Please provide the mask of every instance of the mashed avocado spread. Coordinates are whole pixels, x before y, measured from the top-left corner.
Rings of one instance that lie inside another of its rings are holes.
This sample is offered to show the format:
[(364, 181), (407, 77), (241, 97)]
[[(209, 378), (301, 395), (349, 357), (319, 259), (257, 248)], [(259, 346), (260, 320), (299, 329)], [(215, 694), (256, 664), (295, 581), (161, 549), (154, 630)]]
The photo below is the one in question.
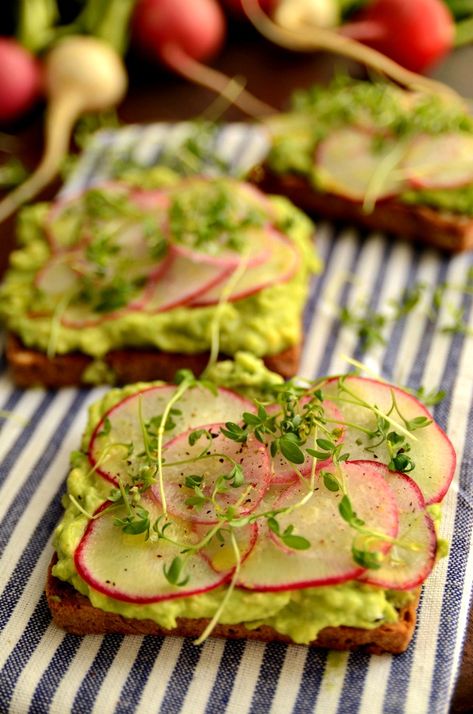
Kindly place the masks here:
[[(162, 232), (153, 225), (149, 212), (130, 216), (149, 239), (144, 257), (139, 235), (128, 238), (138, 253), (129, 267), (113, 237), (114, 223), (130, 210), (117, 188), (112, 198), (106, 197), (111, 188), (96, 187), (84, 199), (81, 215), (65, 209), (54, 215), (48, 205), (40, 204), (24, 209), (19, 220), (18, 235), (21, 247), (12, 254), (10, 264), (1, 292), (1, 312), (7, 329), (19, 336), (25, 345), (53, 355), (79, 351), (97, 359), (89, 373), (90, 381), (102, 381), (104, 374), (102, 358), (112, 349), (127, 347), (153, 347), (167, 352), (198, 353), (207, 351), (211, 343), (216, 304), (190, 306), (186, 303), (162, 311), (128, 310), (124, 308), (143, 299), (146, 261), (162, 259), (163, 243)], [(321, 268), (313, 246), (314, 225), (285, 199), (274, 196), (266, 202), (274, 227), (292, 242), (300, 257), (297, 269), (290, 279), (277, 281), (235, 301), (224, 301), (219, 307), (219, 350), (229, 356), (243, 349), (259, 356), (277, 354), (301, 340), (301, 314), (307, 293), (309, 275)], [(211, 255), (213, 246), (244, 255), (252, 232), (260, 229), (264, 214), (248, 187), (246, 201), (249, 206), (240, 216), (234, 196), (242, 196), (228, 179), (214, 180), (209, 190), (204, 187), (204, 181), (185, 181), (175, 196), (168, 218), (171, 229), (178, 238), (182, 251), (203, 251)], [(154, 169), (153, 185), (170, 185), (169, 170), (164, 177)], [(71, 299), (66, 287), (75, 280), (80, 282), (80, 293)], [(70, 271), (65, 274), (60, 255), (63, 250), (72, 257), (66, 267)], [(50, 284), (56, 280), (65, 284), (63, 291), (50, 293)], [(203, 217), (193, 225), (192, 210), (197, 204)], [(81, 248), (84, 229), (92, 234), (86, 249)], [(89, 269), (94, 266), (93, 281), (83, 272), (84, 257)], [(118, 267), (112, 279), (107, 273), (111, 264)], [(223, 247), (218, 242), (222, 234), (227, 242)], [(82, 234), (76, 226), (80, 218), (83, 227)], [(45, 270), (53, 271), (53, 281)]]
[[(421, 136), (459, 135), (469, 137), (473, 136), (473, 118), (459, 102), (436, 95), (409, 93), (385, 82), (358, 81), (341, 76), (327, 87), (314, 86), (313, 88), (295, 93), (290, 112), (270, 118), (269, 125), (272, 136), (272, 147), (266, 163), (278, 174), (296, 173), (306, 176), (319, 191), (332, 191), (334, 186), (326, 184), (324, 174), (320, 169), (318, 158), (319, 148), (327, 137), (345, 127), (354, 127), (373, 134), (373, 152), (381, 158), (387, 143), (392, 143), (393, 156), (398, 151), (399, 162), (393, 161), (392, 171), (402, 171), (402, 158), (411, 141)], [(473, 216), (473, 182), (464, 180), (450, 186), (441, 180), (438, 186), (403, 186), (395, 197), (403, 203), (428, 205), (441, 211)], [(443, 160), (449, 160), (447, 151)], [(435, 147), (433, 157), (438, 153)]]
[[(89, 521), (87, 514), (93, 513), (109, 496), (112, 485), (96, 474), (87, 457), (87, 450), (92, 432), (104, 413), (124, 398), (142, 389), (144, 385), (139, 384), (111, 390), (98, 402), (90, 406), (88, 423), (83, 437), (81, 450), (73, 453), (67, 484), (67, 494), (63, 499), (65, 513), (55, 532), (54, 541), (58, 559), (53, 571), (55, 576), (70, 583), (90, 599), (93, 605), (101, 609), (135, 618), (148, 618), (167, 628), (176, 627), (176, 618), (211, 618), (217, 610), (226, 592), (225, 587), (189, 597), (182, 597), (149, 604), (136, 604), (120, 601), (93, 589), (78, 575), (74, 562), (74, 554)], [(219, 619), (224, 624), (244, 623), (246, 627), (253, 628), (265, 624), (290, 637), (294, 642), (304, 644), (314, 639), (323, 627), (343, 625), (370, 628), (397, 621), (399, 609), (413, 598), (410, 592), (390, 591), (353, 581), (337, 585), (280, 592), (252, 592), (235, 588)], [(209, 370), (207, 377), (220, 386), (235, 388), (243, 395), (263, 397), (266, 389), (281, 383), (281, 378), (267, 370), (259, 359), (246, 353), (237, 353), (235, 360), (218, 363)]]

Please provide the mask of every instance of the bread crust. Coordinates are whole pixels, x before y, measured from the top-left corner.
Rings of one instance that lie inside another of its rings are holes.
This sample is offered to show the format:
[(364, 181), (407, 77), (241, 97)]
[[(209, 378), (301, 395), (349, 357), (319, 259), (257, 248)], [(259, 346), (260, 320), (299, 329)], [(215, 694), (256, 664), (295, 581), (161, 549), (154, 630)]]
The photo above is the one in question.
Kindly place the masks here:
[[(53, 388), (84, 385), (84, 373), (93, 362), (93, 358), (81, 352), (75, 352), (49, 357), (44, 353), (24, 346), (19, 338), (13, 334), (7, 335), (6, 356), (13, 381), (21, 387), (43, 386)], [(152, 349), (134, 349), (130, 348), (113, 350), (104, 357), (104, 361), (115, 375), (117, 384), (126, 384), (141, 381), (152, 381), (158, 379), (172, 381), (177, 370), (185, 368), (192, 370), (195, 375), (199, 375), (208, 364), (209, 353), (194, 354), (170, 353)], [(289, 378), (297, 374), (300, 358), (300, 345), (295, 345), (275, 355), (265, 356), (263, 360), (268, 369), (280, 374), (285, 378)]]
[[(161, 627), (151, 620), (128, 618), (118, 614), (106, 612), (93, 607), (88, 598), (79, 593), (69, 584), (56, 578), (52, 574), (53, 559), (49, 567), (45, 592), (54, 623), (71, 634), (80, 635), (113, 633), (187, 637), (196, 638), (203, 632), (210, 620), (178, 618), (177, 627), (171, 630)], [(406, 650), (412, 638), (416, 620), (416, 611), (419, 595), (417, 590), (415, 599), (400, 611), (398, 623), (380, 625), (372, 630), (353, 627), (327, 627), (320, 631), (316, 639), (311, 642), (310, 646), (326, 649), (343, 650), (361, 650), (374, 654), (392, 653), (398, 654)], [(212, 636), (229, 639), (242, 639), (264, 641), (277, 641), (292, 643), (290, 638), (265, 625), (254, 629), (247, 629), (243, 624), (229, 625), (218, 624), (212, 632)]]
[(296, 174), (280, 175), (274, 172), (266, 165), (262, 165), (252, 171), (249, 180), (267, 193), (284, 195), (297, 206), (311, 215), (362, 226), (371, 230), (377, 230), (393, 234), (454, 253), (473, 249), (473, 219), (468, 216), (441, 211), (426, 205), (403, 203), (395, 198), (384, 199), (378, 202), (370, 213), (364, 212), (362, 204), (332, 193), (317, 191), (304, 176)]

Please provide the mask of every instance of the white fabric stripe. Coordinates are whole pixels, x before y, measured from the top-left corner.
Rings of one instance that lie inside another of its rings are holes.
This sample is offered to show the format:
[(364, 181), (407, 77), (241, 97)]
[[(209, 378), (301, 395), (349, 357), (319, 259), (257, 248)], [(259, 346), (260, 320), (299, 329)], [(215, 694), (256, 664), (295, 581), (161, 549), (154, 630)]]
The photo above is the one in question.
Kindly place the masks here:
[(272, 704), (271, 709), (271, 714), (278, 714), (283, 711), (288, 712), (293, 711), (299, 691), (305, 663), (307, 658), (308, 648), (291, 645), (286, 650), (285, 658)]
[(252, 699), (257, 682), (265, 650), (264, 643), (247, 641), (244, 653), (241, 659), (239, 667), (235, 677), (233, 690), (227, 706), (227, 711), (233, 714), (239, 714), (250, 710)]
[(49, 714), (63, 714), (71, 711), (77, 692), (86, 676), (91, 665), (100, 648), (103, 640), (103, 636), (95, 635), (82, 639), (77, 652), (68, 669), (67, 676), (63, 676), (61, 681), (52, 700)]
[(390, 672), (392, 657), (387, 655), (379, 658), (372, 656), (369, 664), (359, 708), (359, 712), (369, 712), (369, 714), (383, 714), (384, 708), (384, 700), (386, 688)]
[(326, 665), (323, 677), (314, 710), (315, 714), (336, 714), (339, 704), (340, 697), (343, 687), (344, 679), (347, 669), (349, 658), (349, 653), (343, 652), (330, 651), (327, 656)]
[(332, 328), (332, 319), (337, 313), (337, 308), (343, 288), (345, 277), (349, 272), (354, 250), (352, 238), (353, 233), (347, 232), (340, 235), (333, 252), (330, 264), (326, 266), (325, 285), (319, 300), (318, 309), (312, 319), (306, 339), (301, 364), (300, 374), (309, 378), (314, 376), (314, 366), (319, 363)]
[(223, 654), (225, 641), (216, 639), (210, 639), (204, 644), (200, 658), (194, 672), (193, 678), (187, 692), (186, 697), (181, 708), (182, 714), (195, 714), (198, 712), (204, 711), (218, 672), (219, 663)]
[(0, 443), (0, 461), (8, 454), (14, 443), (20, 435), (23, 429), (28, 423), (44, 395), (43, 390), (35, 390), (31, 392), (25, 392), (11, 412), (11, 416), (5, 419), (2, 425)]
[(126, 679), (140, 648), (143, 639), (142, 636), (127, 636), (123, 640), (119, 648), (113, 661), (109, 663), (109, 668), (95, 701), (94, 706), (92, 711), (99, 714), (113, 710), (117, 705), (123, 684)]
[(140, 701), (136, 709), (136, 714), (158, 714), (168, 683), (178, 659), (181, 650), (184, 642), (182, 638), (174, 637), (170, 637), (165, 639), (150, 673)]

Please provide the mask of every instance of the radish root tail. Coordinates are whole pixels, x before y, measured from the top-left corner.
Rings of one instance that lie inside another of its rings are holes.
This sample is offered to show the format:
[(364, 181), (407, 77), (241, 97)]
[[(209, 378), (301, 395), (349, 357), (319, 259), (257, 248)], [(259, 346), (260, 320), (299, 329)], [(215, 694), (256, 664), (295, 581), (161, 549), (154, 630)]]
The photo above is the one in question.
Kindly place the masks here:
[(381, 53), (350, 38), (329, 29), (313, 27), (309, 30), (305, 28), (295, 31), (286, 29), (272, 21), (259, 5), (258, 0), (241, 0), (243, 8), (248, 18), (259, 32), (269, 40), (283, 47), (302, 52), (321, 50), (338, 54), (354, 60), (390, 78), (399, 84), (409, 89), (444, 95), (448, 98), (457, 101), (463, 101), (461, 97), (452, 89), (446, 85), (408, 70)]
[(187, 79), (221, 95), (231, 104), (237, 107), (243, 112), (255, 119), (277, 113), (275, 109), (259, 99), (243, 88), (242, 84), (238, 81), (239, 87), (238, 95), (235, 91), (235, 83), (223, 73), (204, 65), (193, 59), (176, 45), (172, 44), (161, 48), (162, 57), (172, 69)]

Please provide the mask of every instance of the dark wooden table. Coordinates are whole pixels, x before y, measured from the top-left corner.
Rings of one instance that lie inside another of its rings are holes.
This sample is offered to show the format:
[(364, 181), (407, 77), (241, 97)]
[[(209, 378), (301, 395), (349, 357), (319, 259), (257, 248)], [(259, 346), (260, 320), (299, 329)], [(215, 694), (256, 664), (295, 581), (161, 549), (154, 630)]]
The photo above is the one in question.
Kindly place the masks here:
[[(274, 47), (251, 31), (232, 26), (225, 49), (212, 65), (230, 76), (244, 76), (247, 80), (246, 87), (259, 98), (277, 109), (285, 107), (292, 91), (298, 87), (306, 87), (314, 83), (326, 83), (337, 70), (349, 69), (353, 74), (361, 74), (361, 68), (340, 58), (322, 54), (307, 55), (294, 53)], [(118, 109), (119, 119), (125, 123), (147, 122), (163, 120), (182, 120), (192, 118), (206, 110), (215, 97), (211, 92), (186, 82), (138, 59), (132, 57), (129, 61), (130, 86), (127, 96)], [(42, 148), (42, 108), (40, 107), (15, 127), (4, 127), (12, 136), (15, 152), (30, 169), (35, 166)], [(465, 96), (473, 98), (473, 46), (457, 51), (448, 57), (431, 75), (457, 89)], [(451, 714), (473, 712), (473, 616), (472, 612), (465, 644), (461, 669), (451, 707)], [(5, 270), (9, 253), (15, 243), (13, 218), (0, 225), (0, 274)], [(246, 119), (239, 110), (230, 107), (223, 117), (229, 120), (241, 120)], [(56, 181), (40, 197), (47, 198), (53, 196), (59, 185)]]

